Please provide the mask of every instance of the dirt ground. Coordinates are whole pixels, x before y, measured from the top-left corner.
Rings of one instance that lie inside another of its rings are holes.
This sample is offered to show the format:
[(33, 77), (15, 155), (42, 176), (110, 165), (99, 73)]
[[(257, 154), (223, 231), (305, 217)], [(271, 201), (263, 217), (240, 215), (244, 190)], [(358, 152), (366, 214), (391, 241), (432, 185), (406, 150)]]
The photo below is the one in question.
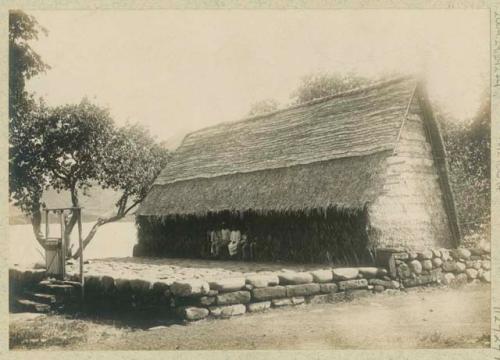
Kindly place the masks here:
[(461, 289), (429, 288), (412, 290), (406, 293), (394, 294), (383, 293), (345, 303), (310, 305), (279, 309), (259, 314), (249, 314), (224, 320), (204, 320), (185, 325), (168, 323), (155, 316), (140, 316), (136, 318), (77, 318), (59, 315), (10, 314), (10, 349), (43, 349), (100, 350), (110, 349), (147, 350), (256, 349), (307, 349), (311, 350), (334, 349), (484, 348), (490, 346), (490, 287), (485, 285), (469, 285)]

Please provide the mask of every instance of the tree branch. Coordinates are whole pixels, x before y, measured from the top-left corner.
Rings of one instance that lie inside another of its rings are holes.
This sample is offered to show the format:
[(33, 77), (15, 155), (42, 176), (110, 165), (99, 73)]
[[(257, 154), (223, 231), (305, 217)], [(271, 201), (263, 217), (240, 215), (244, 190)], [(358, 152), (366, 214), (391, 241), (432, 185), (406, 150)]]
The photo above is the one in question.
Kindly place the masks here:
[(124, 216), (128, 214), (129, 211), (133, 209), (133, 208), (139, 204), (140, 204), (141, 201), (137, 201), (133, 203), (130, 207), (125, 210), (123, 214)]

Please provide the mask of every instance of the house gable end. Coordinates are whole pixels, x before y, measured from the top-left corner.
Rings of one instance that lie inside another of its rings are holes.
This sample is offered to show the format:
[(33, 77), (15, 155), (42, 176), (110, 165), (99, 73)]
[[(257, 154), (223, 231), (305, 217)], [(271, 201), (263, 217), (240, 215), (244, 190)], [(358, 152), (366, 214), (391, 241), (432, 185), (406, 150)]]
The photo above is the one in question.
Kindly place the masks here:
[(400, 247), (417, 249), (428, 247), (449, 247), (455, 244), (455, 235), (453, 229), (453, 217), (447, 202), (447, 179), (443, 178), (442, 158), (437, 157), (440, 150), (436, 148), (436, 137), (439, 133), (439, 128), (433, 128), (423, 106), (422, 92), (418, 89), (408, 107), (393, 154), (386, 160), (385, 179), (382, 194), (369, 206), (370, 226), (370, 237), (373, 244), (379, 247)]

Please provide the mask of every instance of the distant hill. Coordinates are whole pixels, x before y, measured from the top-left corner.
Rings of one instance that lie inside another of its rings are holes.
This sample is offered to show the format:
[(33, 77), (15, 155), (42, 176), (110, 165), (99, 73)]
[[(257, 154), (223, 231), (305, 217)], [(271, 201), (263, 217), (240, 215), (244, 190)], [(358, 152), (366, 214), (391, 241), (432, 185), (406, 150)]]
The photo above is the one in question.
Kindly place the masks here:
[[(88, 192), (88, 196), (80, 195), (80, 203), (83, 208), (82, 213), (82, 222), (91, 222), (96, 221), (98, 217), (109, 216), (115, 212), (115, 204), (120, 197), (120, 193), (109, 189), (102, 189), (98, 187), (93, 187)], [(53, 190), (44, 191), (43, 200), (49, 208), (71, 207), (71, 201), (69, 192), (65, 191), (57, 192)], [(10, 203), (9, 206), (9, 224), (13, 225), (20, 224), (26, 224), (31, 223), (29, 219), (23, 215), (19, 208)], [(129, 214), (123, 221), (133, 221), (134, 216)], [(56, 216), (50, 216), (50, 222), (57, 222)]]

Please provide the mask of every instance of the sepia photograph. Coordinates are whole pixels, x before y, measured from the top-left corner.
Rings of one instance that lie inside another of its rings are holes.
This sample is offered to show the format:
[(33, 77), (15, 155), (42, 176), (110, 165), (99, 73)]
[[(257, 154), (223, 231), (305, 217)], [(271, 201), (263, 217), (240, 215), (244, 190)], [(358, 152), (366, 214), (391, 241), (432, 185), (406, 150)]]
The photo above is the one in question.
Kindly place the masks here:
[(43, 10), (10, 8), (8, 12), (8, 322), (8, 347), (13, 352), (67, 350), (347, 350), (488, 349), (492, 348), (491, 158), (490, 9), (414, 9), (148, 10)]

